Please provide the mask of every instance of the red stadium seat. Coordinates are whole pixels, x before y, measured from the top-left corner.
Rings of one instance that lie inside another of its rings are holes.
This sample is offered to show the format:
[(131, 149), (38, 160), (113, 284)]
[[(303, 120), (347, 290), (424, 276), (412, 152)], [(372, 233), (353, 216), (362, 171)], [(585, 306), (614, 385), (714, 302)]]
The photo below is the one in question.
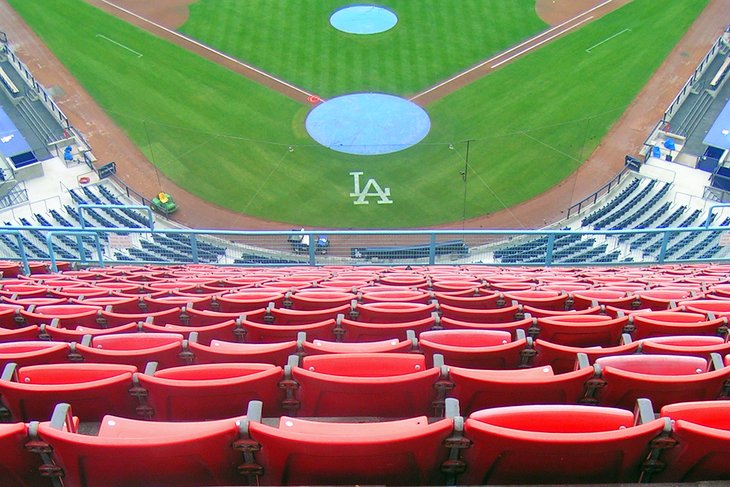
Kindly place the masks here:
[(489, 282), (489, 289), (493, 291), (503, 292), (520, 291), (532, 290), (536, 288), (536, 283), (532, 282), (522, 282), (518, 281), (510, 282), (498, 281)]
[(28, 427), (24, 422), (4, 424), (0, 423), (0, 460), (0, 480), (4, 487), (44, 487), (51, 486), (49, 479), (41, 477), (39, 470), (41, 463), (40, 456), (30, 452), (26, 447), (28, 440)]
[(328, 309), (350, 304), (352, 300), (356, 299), (356, 295), (350, 292), (343, 292), (330, 290), (320, 291), (312, 291), (304, 290), (288, 295), (287, 299), (291, 301), (292, 309), (309, 311), (316, 310), (321, 310)]
[(550, 282), (541, 284), (536, 288), (539, 290), (555, 291), (569, 293), (582, 291), (587, 290), (592, 288), (591, 284), (587, 283), (573, 282)]
[(713, 314), (712, 318), (719, 317), (726, 317), (730, 318), (730, 299), (695, 299), (697, 300), (680, 301), (677, 306), (684, 306), (687, 311), (705, 314)]
[(571, 372), (555, 375), (550, 366), (513, 370), (483, 370), (454, 367), (449, 367), (449, 381), (453, 384), (453, 388), (447, 395), (458, 399), (462, 410), (466, 414), (482, 409), (503, 406), (533, 404), (578, 404), (586, 397), (586, 383), (594, 374), (594, 368), (587, 365)]
[(408, 336), (405, 340), (400, 340), (396, 338), (376, 341), (358, 342), (337, 342), (315, 339), (310, 342), (306, 340), (302, 342), (302, 349), (305, 355), (313, 355), (335, 353), (403, 353), (415, 350), (418, 346), (418, 342), (414, 333), (407, 334)]
[(650, 413), (639, 425), (631, 412), (610, 408), (576, 405), (527, 405), (488, 409), (472, 413), (465, 422), (464, 436), (473, 442), (471, 446), (463, 451), (463, 460), (468, 467), (458, 482), (466, 485), (507, 484), (553, 484), (638, 482), (642, 477), (642, 465), (650, 452), (650, 442), (670, 427), (667, 420), (653, 418)]
[(730, 299), (730, 284), (724, 283), (722, 284), (716, 284), (710, 287), (706, 294), (706, 298)]
[(251, 437), (258, 445), (255, 461), (260, 468), (260, 476), (253, 482), (258, 485), (447, 485), (441, 466), (449, 457), (449, 450), (443, 443), (451, 436), (454, 429), (454, 418), (449, 417), (430, 423), (425, 416), (382, 422), (334, 422), (312, 421), (284, 416), (279, 419), (278, 427), (252, 421), (249, 425)]
[(195, 289), (195, 284), (183, 282), (176, 280), (171, 281), (153, 281), (146, 284), (146, 287), (154, 291), (161, 290), (168, 292), (177, 291), (184, 291), (193, 292)]
[(466, 322), (477, 323), (505, 323), (523, 319), (521, 306), (517, 305), (513, 305), (494, 309), (479, 309), (459, 308), (445, 304), (441, 304), (439, 308), (444, 318)]
[(338, 314), (349, 313), (351, 309), (351, 304), (329, 308), (316, 310), (295, 310), (283, 308), (276, 308), (270, 305), (266, 309), (263, 315), (259, 314), (253, 315), (249, 312), (246, 315), (247, 320), (265, 324), (288, 325), (312, 324), (328, 320), (334, 320)]
[(335, 334), (336, 320), (332, 319), (326, 319), (322, 321), (303, 324), (298, 323), (292, 324), (263, 324), (243, 319), (242, 324), (245, 331), (245, 341), (251, 343), (269, 343), (296, 340), (299, 332), (305, 332), (312, 339), (335, 340)]
[(354, 343), (392, 339), (405, 340), (409, 331), (413, 331), (417, 336), (424, 332), (432, 329), (436, 326), (437, 320), (437, 316), (411, 321), (389, 323), (381, 322), (376, 323), (355, 321), (350, 319), (344, 318), (342, 315), (337, 318), (337, 328), (334, 333), (341, 335), (341, 341)]
[(20, 263), (18, 262), (4, 261), (0, 261), (0, 275), (4, 278), (10, 278), (18, 276), (21, 272), (20, 267)]
[(32, 306), (25, 310), (21, 309), (19, 314), (23, 317), (23, 322), (28, 325), (34, 325), (49, 324), (52, 320), (57, 319), (60, 327), (74, 328), (78, 326), (99, 327), (98, 318), (102, 308), (97, 306), (66, 304), (67, 305)]
[(660, 413), (662, 417), (671, 419), (673, 424), (672, 438), (677, 441), (675, 447), (666, 449), (660, 459), (666, 468), (655, 475), (652, 480), (658, 482), (676, 482), (725, 481), (730, 477), (730, 401), (709, 401), (687, 402), (672, 404), (662, 407)]
[(439, 292), (434, 292), (434, 297), (439, 304), (451, 306), (456, 308), (477, 309), (493, 309), (503, 307), (506, 303), (502, 293), (495, 292), (487, 294), (477, 295), (470, 293), (466, 295), (456, 295)]
[(321, 288), (330, 289), (334, 291), (345, 292), (352, 292), (361, 287), (370, 285), (372, 281), (365, 278), (339, 278), (337, 279), (333, 279), (322, 281), (318, 284)]
[(379, 282), (385, 285), (408, 287), (413, 288), (423, 286), (427, 282), (425, 277), (423, 275), (414, 273), (389, 272), (381, 274)]
[(158, 325), (147, 323), (140, 323), (139, 326), (142, 331), (149, 333), (178, 333), (184, 336), (185, 339), (189, 339), (191, 333), (197, 333), (197, 343), (208, 344), (214, 339), (231, 342), (243, 342), (246, 333), (240, 321), (241, 320), (229, 320), (220, 323), (203, 326), (191, 326), (167, 324), (168, 325)]
[(0, 397), (4, 406), (9, 410), (14, 421), (25, 421), (45, 419), (50, 417), (56, 404), (61, 401), (73, 400), (77, 405), (79, 413), (83, 412), (89, 421), (100, 421), (105, 414), (116, 414), (126, 416), (134, 416), (136, 402), (129, 392), (132, 385), (132, 374), (138, 370), (133, 366), (110, 364), (76, 363), (53, 364), (18, 367), (12, 363), (5, 366), (0, 381)]
[(36, 325), (29, 325), (24, 327), (15, 329), (8, 329), (0, 327), (0, 343), (34, 340), (38, 340), (39, 338), (40, 327)]
[(214, 363), (202, 365), (192, 365), (170, 368), (157, 371), (148, 367), (144, 374), (136, 374), (134, 381), (148, 393), (140, 410), (146, 416), (157, 421), (204, 421), (232, 417), (240, 413), (243, 406), (252, 400), (259, 400), (264, 403), (264, 416), (279, 416), (285, 412), (281, 406), (283, 391), (278, 386), (283, 377), (282, 367), (269, 364), (245, 363)]
[(596, 384), (599, 378), (603, 382), (599, 388), (596, 397), (599, 405), (631, 409), (638, 398), (648, 398), (659, 409), (669, 403), (717, 399), (723, 397), (725, 381), (730, 377), (730, 367), (724, 367), (718, 355), (712, 362), (714, 370), (709, 370), (705, 358), (675, 355), (641, 354), (606, 357), (602, 357), (596, 360)]
[(110, 293), (109, 289), (92, 287), (82, 287), (66, 286), (62, 288), (49, 289), (49, 295), (62, 298), (74, 298), (89, 297), (87, 298), (95, 297), (108, 296)]
[(371, 303), (357, 304), (354, 310), (350, 314), (350, 318), (356, 321), (366, 323), (401, 323), (426, 319), (436, 310), (434, 304), (426, 304), (414, 302), (381, 302), (377, 303)]
[(458, 295), (462, 295), (461, 293), (468, 291), (469, 293), (473, 295), (478, 292), (482, 284), (480, 280), (476, 278), (447, 278), (443, 279), (432, 279), (431, 290), (435, 293), (444, 293), (448, 294), (455, 293)]
[(289, 356), (298, 352), (298, 341), (291, 341), (275, 343), (234, 343), (217, 340), (211, 340), (210, 345), (203, 345), (191, 340), (188, 344), (189, 350), (193, 355), (193, 361), (197, 364), (220, 363), (264, 363), (282, 366), (286, 364)]
[(628, 322), (628, 317), (614, 318), (603, 315), (588, 315), (566, 314), (559, 316), (555, 316), (537, 319), (537, 324), (539, 331), (538, 337), (542, 340), (557, 344), (580, 347), (598, 346), (607, 347), (619, 345), (625, 327)]
[(17, 328), (21, 323), (22, 318), (19, 313), (19, 310), (24, 308), (20, 305), (10, 305), (3, 301), (0, 305), (0, 328), (9, 330)]
[(140, 322), (149, 321), (156, 324), (183, 324), (181, 316), (181, 308), (176, 307), (163, 311), (146, 313), (142, 312), (129, 314), (112, 312), (104, 310), (100, 312), (100, 328), (113, 327), (135, 322)]
[(667, 309), (671, 307), (675, 307), (677, 302), (692, 298), (695, 294), (694, 290), (690, 289), (664, 288), (655, 288), (653, 289), (637, 291), (633, 294), (638, 298), (639, 305), (636, 307), (643, 308), (647, 308), (658, 311)]
[(515, 301), (519, 304), (532, 306), (541, 309), (557, 311), (560, 310), (566, 311), (566, 302), (569, 298), (569, 294), (554, 291), (536, 290), (524, 290), (522, 291), (510, 291), (504, 292), (504, 297), (508, 302)]
[(0, 366), (13, 362), (20, 366), (33, 365), (38, 365), (48, 363), (63, 363), (69, 360), (70, 347), (68, 343), (56, 343), (36, 340), (34, 341), (22, 341), (16, 342), (0, 343)]
[(11, 297), (14, 299), (34, 297), (49, 297), (49, 288), (45, 286), (30, 283), (28, 284), (13, 284), (3, 285), (0, 291), (0, 296), (7, 297)]
[(130, 419), (113, 416), (105, 416), (96, 435), (79, 434), (68, 404), (59, 404), (50, 422), (42, 422), (36, 426), (39, 440), (49, 444), (52, 449), (50, 460), (62, 472), (64, 486), (73, 487), (102, 485), (108, 487), (127, 487), (133, 485), (167, 485), (171, 486), (230, 485), (239, 484), (246, 479), (238, 474), (238, 466), (244, 463), (243, 453), (234, 449), (245, 428), (246, 421), (244, 417), (202, 422), (154, 422)]
[(363, 303), (385, 303), (389, 302), (404, 303), (415, 303), (428, 304), (431, 300), (430, 294), (426, 292), (417, 290), (406, 290), (392, 291), (372, 291), (361, 294), (360, 301)]
[(298, 386), (293, 393), (300, 406), (296, 412), (298, 416), (357, 416), (398, 417), (421, 415), (434, 416), (434, 401), (436, 397), (434, 385), (442, 373), (440, 368), (427, 368), (424, 356), (415, 354), (364, 353), (360, 354), (336, 354), (305, 356), (300, 366), (291, 364), (291, 377)]
[(477, 369), (514, 369), (528, 365), (530, 356), (529, 352), (532, 340), (525, 338), (524, 332), (520, 331), (522, 338), (513, 341), (509, 331), (453, 329), (451, 330), (438, 330), (422, 332), (419, 336), (419, 346), (427, 360), (427, 366), (433, 366), (433, 358), (435, 354), (442, 354), (445, 365)]
[(175, 296), (153, 297), (143, 297), (139, 302), (140, 311), (147, 313), (165, 311), (178, 307), (195, 308), (199, 310), (209, 309), (212, 302), (212, 296), (185, 296), (173, 295)]
[(195, 308), (185, 309), (185, 313), (181, 317), (184, 325), (195, 326), (206, 326), (220, 323), (231, 320), (240, 320), (246, 318), (252, 319), (263, 322), (263, 318), (267, 311), (263, 308), (256, 310), (252, 310), (244, 313), (234, 312), (219, 312), (207, 310), (196, 310)]
[(635, 302), (635, 297), (629, 294), (625, 291), (600, 289), (599, 288), (580, 291), (576, 291), (571, 294), (574, 303), (573, 308), (577, 310), (596, 306), (597, 305), (611, 306), (624, 309), (633, 309)]
[(137, 297), (146, 294), (146, 290), (138, 284), (125, 282), (111, 281), (106, 282), (99, 282), (95, 284), (95, 287), (100, 288), (107, 289), (113, 292), (114, 295), (120, 297)]
[(579, 347), (557, 344), (540, 339), (535, 340), (534, 345), (534, 349), (536, 353), (533, 363), (535, 367), (544, 366), (551, 366), (554, 372), (558, 374), (562, 374), (574, 370), (578, 353), (582, 353), (586, 355), (589, 364), (593, 364), (595, 360), (603, 356), (626, 355), (637, 353), (642, 342), (632, 342), (629, 335), (624, 335), (623, 344), (611, 347)]
[(523, 312), (537, 318), (550, 317), (569, 315), (598, 315), (604, 313), (604, 307), (598, 306), (577, 310), (571, 310), (567, 311), (563, 310), (547, 310), (528, 305), (523, 305)]
[(457, 320), (444, 317), (437, 323), (441, 326), (446, 329), (487, 330), (508, 331), (512, 336), (513, 340), (517, 340), (519, 331), (527, 332), (531, 329), (535, 329), (537, 321), (531, 317), (527, 316), (521, 320), (496, 323), (479, 323)]
[(260, 309), (265, 309), (271, 302), (277, 307), (281, 307), (284, 300), (284, 293), (278, 290), (264, 291), (255, 289), (242, 290), (237, 292), (221, 295), (216, 298), (219, 307), (218, 311), (228, 313), (238, 313), (247, 312)]
[(82, 305), (98, 306), (105, 309), (109, 306), (113, 307), (109, 310), (120, 313), (138, 313), (142, 311), (139, 306), (140, 298), (136, 297), (110, 296), (104, 296), (102, 297), (94, 297), (82, 299), (74, 298), (69, 301), (72, 303)]
[(728, 317), (707, 320), (705, 314), (689, 312), (656, 311), (647, 313), (637, 313), (629, 316), (629, 321), (634, 327), (632, 337), (636, 340), (652, 337), (686, 335), (727, 336), (728, 328)]
[(13, 306), (20, 310), (22, 308), (27, 309), (33, 306), (64, 305), (70, 302), (67, 298), (43, 297), (37, 297), (21, 298), (15, 299), (11, 297), (4, 297), (0, 305), (2, 310), (6, 310)]
[(134, 333), (140, 330), (138, 323), (130, 323), (126, 325), (121, 325), (116, 327), (103, 329), (97, 328), (92, 328), (80, 326), (73, 329), (60, 328), (51, 323), (51, 325), (41, 325), (39, 333), (46, 336), (53, 341), (76, 342), (80, 343), (85, 335), (93, 335), (91, 336), (120, 333)]
[(730, 352), (730, 345), (725, 338), (714, 336), (705, 336), (682, 335), (678, 336), (666, 336), (651, 338), (646, 338), (641, 341), (641, 349), (642, 353), (648, 353), (674, 355), (688, 355), (702, 357), (709, 361), (712, 353), (717, 353), (724, 356)]
[(183, 335), (176, 333), (120, 333), (122, 334), (99, 335), (85, 338), (82, 344), (76, 344), (74, 349), (83, 361), (104, 363), (125, 364), (136, 366), (139, 370), (143, 370), (147, 362), (155, 361), (163, 368), (184, 365), (186, 361), (183, 346)]

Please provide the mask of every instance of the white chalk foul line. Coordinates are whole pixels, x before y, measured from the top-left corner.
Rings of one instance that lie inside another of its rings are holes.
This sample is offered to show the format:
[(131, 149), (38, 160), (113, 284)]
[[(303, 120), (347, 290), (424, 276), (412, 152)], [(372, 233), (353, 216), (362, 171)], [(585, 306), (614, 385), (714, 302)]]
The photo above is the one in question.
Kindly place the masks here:
[(239, 60), (223, 53), (184, 35), (139, 15), (123, 7), (117, 5), (107, 0), (100, 0), (104, 3), (127, 14), (166, 32), (219, 56), (229, 61), (244, 67), (264, 77), (298, 92), (308, 97), (315, 95), (271, 75)]
[[(414, 100), (446, 85), (460, 78), (493, 62), (498, 59), (515, 51), (532, 42), (561, 28), (582, 17), (611, 3), (614, 0), (607, 0), (557, 25), (526, 40), (521, 43), (486, 60), (437, 84), (411, 97), (411, 100)], [(561, 34), (571, 29), (571, 28), (561, 32)], [(550, 39), (554, 38), (554, 35)]]
[(106, 40), (134, 54), (139, 58), (143, 57), (143, 54), (140, 53), (132, 49), (127, 46), (112, 39), (101, 34), (96, 34), (96, 37)]
[(592, 46), (585, 50), (588, 54), (589, 53), (595, 48), (623, 34), (624, 33), (629, 32), (632, 30), (627, 28), (611, 36)]
[(517, 53), (491, 66), (492, 70), (510, 61), (515, 58), (523, 55), (549, 41), (564, 34), (588, 21), (592, 20), (595, 17), (589, 16), (566, 29), (556, 33), (551, 36), (544, 39), (537, 43), (530, 46), (524, 50)]

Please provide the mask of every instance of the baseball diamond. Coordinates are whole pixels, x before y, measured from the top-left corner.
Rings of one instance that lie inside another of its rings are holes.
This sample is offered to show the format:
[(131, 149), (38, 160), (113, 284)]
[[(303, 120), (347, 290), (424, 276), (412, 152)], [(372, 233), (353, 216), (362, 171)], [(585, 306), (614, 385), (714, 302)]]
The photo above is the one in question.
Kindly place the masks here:
[[(132, 0), (124, 2), (65, 0), (45, 5), (9, 1), (32, 26), (161, 175), (160, 187), (142, 191), (153, 194), (161, 189), (196, 197), (246, 216), (289, 225), (353, 228), (403, 228), (454, 224), (507, 212), (560, 185), (573, 187), (550, 205), (565, 208), (611, 178), (596, 173), (578, 185), (584, 164), (674, 46), (708, 1), (677, 2), (657, 12), (649, 0), (585, 2), (549, 16), (550, 5), (528, 1), (465, 1), (456, 10), (436, 1), (426, 4), (395, 0), (384, 6), (399, 16), (397, 24), (386, 32), (364, 35), (342, 33), (329, 24), (330, 15), (344, 5), (337, 1), (314, 1), (285, 6), (267, 0), (223, 5), (204, 1), (189, 5), (189, 16), (168, 17), (185, 9), (187, 1), (147, 8)], [(418, 145), (392, 154), (364, 156), (343, 154), (319, 145), (308, 136), (303, 123), (312, 105), (306, 99), (314, 95), (324, 100), (347, 93), (384, 93), (409, 98), (420, 105), (432, 120), (430, 132)], [(352, 205), (350, 172), (363, 170), (391, 190), (393, 205)], [(143, 188), (156, 179), (131, 176), (150, 165), (129, 161), (120, 162), (120, 175)], [(513, 213), (509, 227), (527, 227), (529, 221)], [(587, 49), (621, 31), (625, 32), (587, 53)], [(181, 205), (183, 223), (193, 212), (188, 205)], [(103, 35), (129, 48), (125, 50), (97, 35)], [(114, 59), (102, 67), (94, 59)], [(267, 25), (268, 29), (251, 29), (250, 25)], [(59, 28), (66, 21), (74, 28)], [(266, 39), (276, 32), (288, 34)]]

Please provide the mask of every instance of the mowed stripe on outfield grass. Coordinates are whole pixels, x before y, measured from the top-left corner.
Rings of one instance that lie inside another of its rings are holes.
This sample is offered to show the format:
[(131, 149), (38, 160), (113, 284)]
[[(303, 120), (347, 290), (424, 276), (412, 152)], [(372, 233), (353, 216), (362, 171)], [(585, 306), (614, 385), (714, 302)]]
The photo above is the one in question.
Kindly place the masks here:
[[(308, 108), (94, 9), (79, 0), (60, 0), (46, 3), (9, 0), (67, 66), (168, 177), (203, 198), (237, 211), (299, 225), (334, 227), (392, 227), (427, 226), (496, 211), (528, 199), (563, 180), (585, 159), (634, 97), (705, 5), (707, 0), (671, 2), (657, 10), (654, 0), (636, 0), (616, 11), (505, 66), (489, 76), (428, 106), (433, 130), (421, 144), (402, 152), (376, 157), (348, 156), (317, 146), (304, 132), (303, 124)], [(353, 205), (351, 171), (361, 171), (391, 190), (392, 205)], [(139, 60), (118, 47), (95, 37), (99, 32), (143, 54)], [(466, 189), (460, 172), (465, 167), (465, 139), (472, 139)], [(623, 29), (631, 30), (587, 54), (584, 50)], [(347, 71), (347, 62), (332, 68)]]

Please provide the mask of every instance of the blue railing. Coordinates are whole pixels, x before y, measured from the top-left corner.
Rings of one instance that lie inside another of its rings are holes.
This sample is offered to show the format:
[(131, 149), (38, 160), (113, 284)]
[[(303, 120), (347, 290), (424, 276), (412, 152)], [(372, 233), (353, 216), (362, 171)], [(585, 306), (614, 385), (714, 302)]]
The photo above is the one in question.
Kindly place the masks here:
[[(27, 270), (29, 261), (49, 261), (52, 271), (62, 261), (74, 263), (81, 267), (123, 264), (202, 264), (248, 266), (352, 265), (464, 265), (479, 264), (513, 266), (527, 265), (548, 266), (658, 264), (678, 262), (730, 262), (730, 247), (725, 247), (724, 234), (730, 230), (728, 226), (711, 226), (657, 229), (572, 231), (568, 230), (414, 230), (328, 231), (325, 237), (320, 231), (246, 231), (103, 227), (7, 226), (0, 229), (0, 259), (20, 261)], [(656, 243), (650, 249), (632, 248), (630, 242), (641, 236), (647, 236)]]

